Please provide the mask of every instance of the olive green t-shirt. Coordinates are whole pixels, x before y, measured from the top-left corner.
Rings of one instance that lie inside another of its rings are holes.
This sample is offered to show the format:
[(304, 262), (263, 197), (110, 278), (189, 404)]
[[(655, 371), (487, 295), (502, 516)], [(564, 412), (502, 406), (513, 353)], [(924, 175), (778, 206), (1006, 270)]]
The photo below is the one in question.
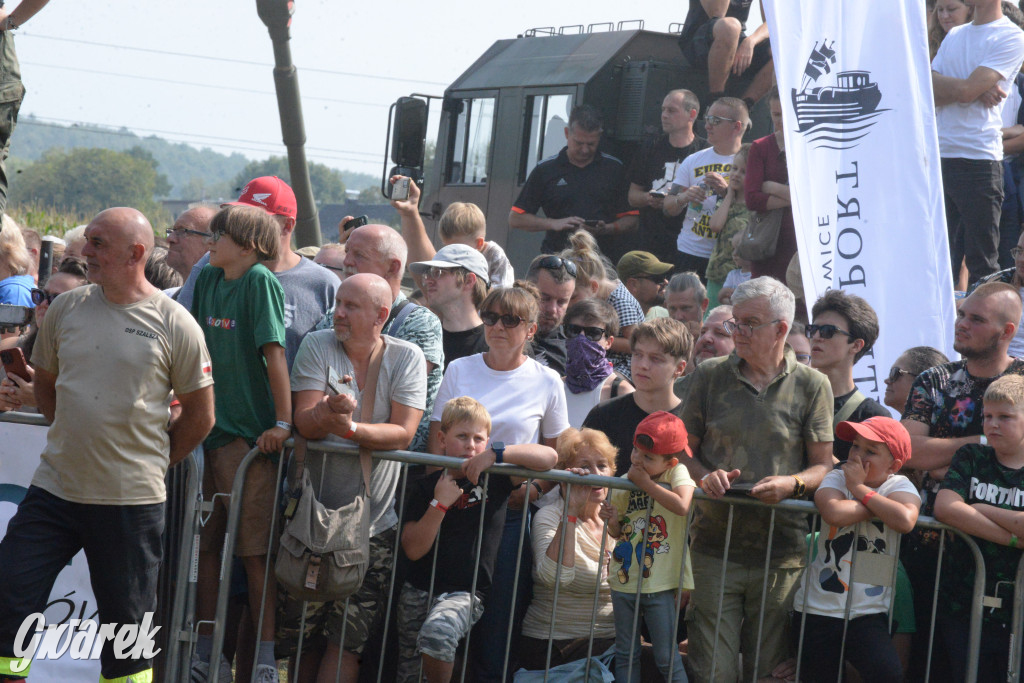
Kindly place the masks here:
[[(694, 456), (706, 469), (741, 469), (741, 474), (735, 483), (752, 484), (767, 476), (796, 474), (808, 466), (805, 442), (832, 442), (833, 396), (829, 382), (822, 373), (796, 362), (793, 352), (788, 348), (785, 353), (785, 369), (760, 393), (740, 372), (741, 359), (736, 355), (705, 360), (692, 375), (681, 415), (689, 434), (701, 437), (701, 444)], [(735, 506), (728, 560), (753, 565), (762, 564), (765, 558), (771, 515), (759, 507)], [(729, 507), (726, 503), (715, 501), (698, 501), (692, 536), (693, 551), (720, 557), (724, 550)], [(772, 547), (773, 567), (798, 567), (804, 564), (803, 547), (807, 527), (804, 514), (776, 513)]]
[(200, 328), (184, 308), (160, 291), (142, 300), (125, 306), (109, 302), (98, 285), (89, 285), (63, 293), (53, 301), (41, 326), (32, 357), (33, 365), (55, 375), (56, 401), (55, 415), (33, 484), (61, 498), (78, 504), (133, 505), (160, 503), (166, 499), (164, 479), (169, 460), (169, 439), (167, 431), (171, 390), (182, 396), (212, 384), (210, 359)]

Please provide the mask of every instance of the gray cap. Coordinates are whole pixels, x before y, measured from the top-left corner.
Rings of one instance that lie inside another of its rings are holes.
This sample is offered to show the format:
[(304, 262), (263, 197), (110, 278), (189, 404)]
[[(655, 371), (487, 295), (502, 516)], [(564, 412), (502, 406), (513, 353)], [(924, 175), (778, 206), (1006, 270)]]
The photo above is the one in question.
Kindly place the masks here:
[(416, 262), (409, 265), (409, 269), (413, 274), (421, 275), (431, 267), (448, 268), (461, 267), (474, 274), (487, 285), (489, 281), (489, 270), (487, 261), (481, 252), (467, 245), (456, 243), (447, 245), (438, 250), (432, 260), (421, 262)]

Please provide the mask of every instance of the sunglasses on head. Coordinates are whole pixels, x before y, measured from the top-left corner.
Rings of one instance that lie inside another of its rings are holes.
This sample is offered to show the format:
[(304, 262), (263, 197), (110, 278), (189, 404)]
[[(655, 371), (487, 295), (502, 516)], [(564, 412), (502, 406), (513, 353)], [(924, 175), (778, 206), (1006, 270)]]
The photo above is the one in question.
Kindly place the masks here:
[(509, 329), (519, 326), (525, 320), (522, 317), (511, 314), (501, 314), (491, 311), (481, 311), (480, 317), (485, 326), (494, 326), (500, 320), (504, 328)]
[(595, 326), (584, 326), (566, 323), (563, 327), (568, 338), (576, 337), (581, 334), (585, 335), (587, 339), (597, 342), (601, 340), (606, 335), (606, 329)]
[(853, 335), (850, 333), (841, 329), (834, 325), (830, 324), (821, 325), (807, 324), (805, 331), (806, 337), (811, 340), (817, 333), (821, 339), (828, 340), (834, 337), (835, 334), (841, 334), (853, 339)]
[(538, 262), (538, 267), (550, 270), (558, 270), (564, 268), (567, 273), (572, 277), (576, 277), (577, 273), (577, 266), (573, 261), (556, 256), (551, 255), (545, 257)]
[(33, 288), (30, 294), (33, 304), (38, 306), (44, 301), (51, 305), (53, 301), (60, 293), (51, 293), (39, 288)]

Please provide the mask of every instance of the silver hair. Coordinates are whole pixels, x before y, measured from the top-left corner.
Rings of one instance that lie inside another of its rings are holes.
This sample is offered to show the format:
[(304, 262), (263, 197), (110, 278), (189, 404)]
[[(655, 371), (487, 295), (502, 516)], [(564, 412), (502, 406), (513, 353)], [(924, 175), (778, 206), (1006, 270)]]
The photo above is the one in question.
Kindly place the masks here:
[(795, 297), (785, 284), (768, 276), (754, 278), (738, 285), (732, 295), (732, 303), (734, 307), (744, 302), (762, 297), (768, 299), (769, 309), (778, 319), (786, 321), (790, 327), (793, 323), (795, 312)]
[(697, 304), (707, 299), (707, 291), (700, 278), (695, 272), (689, 271), (680, 273), (672, 277), (667, 286), (667, 291), (673, 293), (679, 293), (691, 290), (695, 291)]
[(400, 262), (400, 274), (404, 272), (408, 256), (408, 248), (401, 234), (388, 226), (381, 226), (386, 229), (380, 231), (380, 237), (377, 241), (376, 250), (384, 259), (398, 259)]

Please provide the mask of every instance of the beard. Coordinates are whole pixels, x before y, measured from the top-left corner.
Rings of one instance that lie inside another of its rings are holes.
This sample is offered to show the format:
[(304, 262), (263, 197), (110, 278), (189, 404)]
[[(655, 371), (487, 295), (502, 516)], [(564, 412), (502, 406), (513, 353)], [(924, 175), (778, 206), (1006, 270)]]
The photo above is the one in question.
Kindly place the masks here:
[(966, 359), (976, 359), (989, 357), (999, 351), (999, 340), (1000, 334), (997, 333), (975, 345), (970, 345), (954, 342), (954, 350), (959, 353)]

